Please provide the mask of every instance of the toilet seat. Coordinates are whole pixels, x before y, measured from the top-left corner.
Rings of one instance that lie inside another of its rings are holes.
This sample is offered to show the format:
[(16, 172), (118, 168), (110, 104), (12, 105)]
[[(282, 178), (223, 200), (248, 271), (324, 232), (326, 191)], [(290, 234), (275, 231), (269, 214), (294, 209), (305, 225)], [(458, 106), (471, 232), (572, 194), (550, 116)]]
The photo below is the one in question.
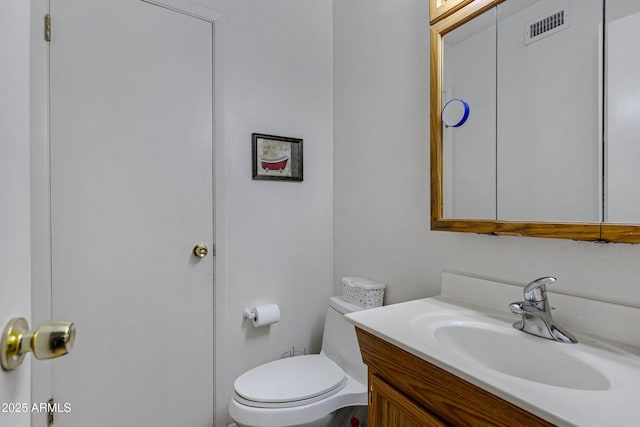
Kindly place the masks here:
[(334, 362), (322, 354), (293, 357), (270, 362), (250, 370), (238, 377), (234, 383), (234, 399), (244, 405), (262, 408), (283, 408), (299, 406), (319, 401), (339, 392), (346, 386), (347, 377), (343, 370)]

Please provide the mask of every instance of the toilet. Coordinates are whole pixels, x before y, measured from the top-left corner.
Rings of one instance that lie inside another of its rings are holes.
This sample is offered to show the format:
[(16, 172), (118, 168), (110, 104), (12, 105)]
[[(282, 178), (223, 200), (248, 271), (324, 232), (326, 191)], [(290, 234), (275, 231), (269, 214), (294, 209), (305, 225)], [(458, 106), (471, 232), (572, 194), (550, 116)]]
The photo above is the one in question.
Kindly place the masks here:
[(338, 409), (351, 406), (367, 405), (367, 368), (362, 361), (354, 327), (348, 320), (344, 319), (344, 314), (364, 309), (361, 307), (344, 301), (341, 297), (331, 297), (327, 308), (321, 352), (317, 354), (298, 356), (272, 361), (245, 372), (235, 380), (233, 394), (229, 406), (229, 414), (238, 427), (322, 427), (329, 426)]

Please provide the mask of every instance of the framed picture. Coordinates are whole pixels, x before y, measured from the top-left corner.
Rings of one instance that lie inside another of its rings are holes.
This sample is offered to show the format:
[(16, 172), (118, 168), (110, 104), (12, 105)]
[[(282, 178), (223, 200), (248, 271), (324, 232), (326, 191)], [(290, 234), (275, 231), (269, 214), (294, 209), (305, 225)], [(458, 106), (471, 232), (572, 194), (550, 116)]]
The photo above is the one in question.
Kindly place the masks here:
[(301, 139), (269, 135), (254, 133), (252, 135), (252, 174), (254, 180), (278, 180), (299, 181), (303, 181), (303, 140)]

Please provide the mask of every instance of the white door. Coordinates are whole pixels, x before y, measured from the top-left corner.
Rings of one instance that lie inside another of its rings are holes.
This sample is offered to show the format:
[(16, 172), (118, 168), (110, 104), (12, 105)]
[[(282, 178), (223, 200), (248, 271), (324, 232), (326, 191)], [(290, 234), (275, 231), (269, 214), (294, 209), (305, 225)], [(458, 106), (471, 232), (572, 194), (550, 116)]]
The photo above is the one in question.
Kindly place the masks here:
[[(30, 320), (30, 290), (31, 286), (30, 269), (30, 219), (29, 146), (29, 35), (30, 9), (29, 2), (0, 2), (0, 96), (0, 333), (11, 318), (19, 316)], [(0, 369), (0, 426), (15, 427), (28, 427), (30, 423), (30, 360), (26, 358), (24, 364), (14, 371), (7, 372)]]
[[(71, 353), (51, 364), (53, 396), (63, 409), (56, 414), (56, 427), (161, 427), (168, 426), (204, 427), (213, 425), (213, 216), (212, 171), (213, 32), (212, 23), (136, 0), (52, 0), (53, 37), (51, 44), (51, 145), (52, 318), (73, 320), (77, 327), (76, 345)], [(200, 242), (209, 246), (209, 255), (198, 259), (191, 251)]]

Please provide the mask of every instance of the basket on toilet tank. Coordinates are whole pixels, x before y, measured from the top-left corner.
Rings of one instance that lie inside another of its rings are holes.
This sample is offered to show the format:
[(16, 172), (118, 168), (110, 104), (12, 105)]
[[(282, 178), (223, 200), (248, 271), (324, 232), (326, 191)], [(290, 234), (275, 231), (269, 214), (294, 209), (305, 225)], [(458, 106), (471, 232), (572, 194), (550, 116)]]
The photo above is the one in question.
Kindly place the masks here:
[(382, 306), (383, 304), (385, 284), (379, 283), (362, 277), (352, 276), (350, 277), (342, 277), (343, 289), (343, 299), (348, 302), (366, 308), (370, 308)]

